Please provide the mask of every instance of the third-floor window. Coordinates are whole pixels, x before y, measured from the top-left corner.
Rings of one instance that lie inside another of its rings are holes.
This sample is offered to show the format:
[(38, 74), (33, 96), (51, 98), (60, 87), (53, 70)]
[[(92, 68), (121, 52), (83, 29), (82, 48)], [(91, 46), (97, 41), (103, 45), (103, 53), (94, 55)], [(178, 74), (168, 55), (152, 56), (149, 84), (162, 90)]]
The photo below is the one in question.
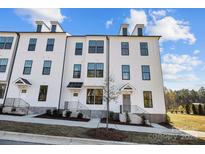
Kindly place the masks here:
[(148, 56), (148, 43), (146, 42), (140, 42), (140, 50), (141, 56)]
[(83, 45), (83, 43), (81, 42), (76, 42), (75, 51), (75, 55), (82, 55)]
[(0, 49), (11, 49), (13, 41), (13, 37), (0, 37)]
[(30, 38), (29, 42), (28, 51), (35, 51), (37, 40), (36, 38)]
[(104, 51), (104, 41), (102, 40), (90, 40), (89, 43), (89, 51), (87, 52), (92, 53), (103, 53)]
[(6, 71), (8, 60), (7, 58), (0, 58), (0, 72), (2, 73), (6, 72)]
[(121, 55), (129, 55), (129, 43), (127, 42), (121, 42)]
[(53, 51), (55, 39), (51, 38), (50, 37), (47, 41), (46, 51)]

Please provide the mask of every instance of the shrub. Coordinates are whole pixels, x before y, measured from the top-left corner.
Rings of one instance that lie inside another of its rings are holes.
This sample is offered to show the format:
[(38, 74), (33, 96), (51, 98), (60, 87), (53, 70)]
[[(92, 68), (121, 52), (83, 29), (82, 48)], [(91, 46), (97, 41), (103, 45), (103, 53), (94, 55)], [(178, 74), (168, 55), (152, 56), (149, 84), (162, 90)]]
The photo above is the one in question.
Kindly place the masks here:
[(188, 103), (186, 106), (185, 104), (185, 110), (187, 114), (190, 114), (191, 113), (190, 106)]
[(51, 116), (52, 112), (52, 111), (53, 110), (50, 109), (46, 110), (46, 115), (47, 115)]
[(115, 121), (119, 121), (119, 113), (114, 113), (113, 116), (113, 120)]
[(112, 112), (109, 112), (109, 118), (110, 120), (114, 120), (114, 112), (110, 111)]
[(142, 125), (146, 125), (146, 119), (145, 115), (143, 115), (141, 116), (142, 120)]
[(83, 119), (83, 114), (82, 113), (78, 113), (77, 118), (79, 119)]
[(57, 117), (58, 115), (59, 117), (59, 111), (56, 109), (54, 109), (53, 112), (53, 116)]
[(128, 112), (125, 113), (126, 119), (126, 123), (129, 124), (131, 122)]
[(70, 117), (72, 113), (71, 111), (66, 111), (66, 117)]
[(196, 108), (194, 104), (191, 105), (192, 112), (193, 114), (197, 114)]
[(168, 125), (171, 121), (171, 120), (169, 116), (169, 115), (166, 114), (166, 118), (165, 121)]
[(201, 103), (200, 105), (199, 103), (198, 110), (199, 115), (203, 115), (203, 111)]
[(184, 109), (183, 105), (181, 105), (178, 107), (178, 111), (183, 114), (185, 109)]

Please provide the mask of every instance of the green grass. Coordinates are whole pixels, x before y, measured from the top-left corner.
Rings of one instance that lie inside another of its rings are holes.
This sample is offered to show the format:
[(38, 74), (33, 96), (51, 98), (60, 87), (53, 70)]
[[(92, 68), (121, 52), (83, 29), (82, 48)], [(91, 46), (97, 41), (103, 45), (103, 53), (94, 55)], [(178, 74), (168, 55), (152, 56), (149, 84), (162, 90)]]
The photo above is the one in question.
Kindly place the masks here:
[[(18, 122), (4, 121), (0, 121), (0, 130), (16, 132), (28, 133), (37, 134), (49, 135), (58, 136), (72, 137), (87, 138), (93, 138), (93, 137), (89, 135), (88, 131), (92, 130), (88, 128), (76, 127), (61, 126), (53, 125), (49, 125), (37, 124)], [(205, 144), (204, 140), (193, 137), (184, 137), (172, 135), (165, 135), (149, 133), (142, 133), (123, 131), (118, 131), (123, 134), (127, 137), (121, 141), (129, 142), (133, 142), (141, 144), (191, 144)], [(111, 139), (115, 141), (115, 138)]]
[(205, 132), (205, 116), (194, 115), (178, 114), (174, 114), (168, 113), (168, 115), (170, 118), (171, 125), (176, 128), (178, 128), (186, 130), (190, 130), (203, 131)]

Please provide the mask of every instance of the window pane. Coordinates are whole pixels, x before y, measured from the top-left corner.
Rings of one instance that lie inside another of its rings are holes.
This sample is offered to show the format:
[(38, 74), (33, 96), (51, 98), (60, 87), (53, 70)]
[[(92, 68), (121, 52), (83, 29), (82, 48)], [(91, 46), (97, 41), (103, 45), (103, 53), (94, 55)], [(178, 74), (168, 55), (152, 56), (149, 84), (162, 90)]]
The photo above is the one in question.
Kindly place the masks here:
[(150, 69), (148, 65), (143, 65), (142, 67), (142, 71), (145, 72), (150, 72)]
[(39, 94), (38, 101), (46, 101), (47, 93), (48, 86), (40, 86)]
[(51, 67), (51, 61), (46, 61), (48, 60), (44, 61), (44, 67)]
[(81, 43), (77, 42), (76, 45), (75, 51), (75, 55), (82, 55), (82, 53), (83, 43)]
[(144, 35), (142, 33), (142, 28), (138, 28), (138, 35), (140, 36)]
[(101, 89), (87, 89), (87, 104), (102, 104), (103, 100), (103, 90)]
[(43, 25), (37, 25), (37, 32), (41, 32), (42, 26)]
[(103, 77), (103, 64), (101, 63), (96, 63), (96, 77)]
[(148, 56), (148, 43), (146, 42), (140, 42), (140, 51), (142, 56)]
[(73, 77), (74, 78), (80, 78), (81, 74), (81, 64), (74, 64)]
[(127, 28), (123, 28), (123, 35), (127, 35)]
[(49, 75), (50, 74), (51, 66), (51, 61), (44, 61), (43, 69), (43, 73), (41, 74), (45, 75)]
[(56, 32), (56, 25), (52, 25), (51, 32)]
[(0, 97), (1, 99), (4, 98), (5, 88), (6, 90), (6, 84), (1, 84), (0, 82)]
[(2, 73), (6, 72), (7, 62), (8, 64), (8, 59), (4, 58), (0, 59), (0, 72), (4, 72)]
[(53, 51), (54, 43), (55, 39), (48, 39), (47, 42), (46, 51)]
[(122, 79), (125, 80), (130, 80), (130, 69), (129, 65), (122, 65)]
[(147, 108), (152, 108), (153, 107), (152, 100), (152, 92), (150, 91), (145, 91), (143, 92), (144, 98), (144, 107)]
[(129, 55), (129, 43), (127, 42), (121, 42), (121, 54), (124, 55)]

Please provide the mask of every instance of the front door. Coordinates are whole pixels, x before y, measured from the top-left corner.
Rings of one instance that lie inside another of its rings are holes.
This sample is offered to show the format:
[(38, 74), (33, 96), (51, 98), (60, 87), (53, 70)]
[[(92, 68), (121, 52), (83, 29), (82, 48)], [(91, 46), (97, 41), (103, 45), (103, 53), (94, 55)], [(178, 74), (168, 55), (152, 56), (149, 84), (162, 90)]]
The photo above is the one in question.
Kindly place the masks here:
[(131, 107), (130, 94), (123, 94), (123, 112), (131, 112)]

